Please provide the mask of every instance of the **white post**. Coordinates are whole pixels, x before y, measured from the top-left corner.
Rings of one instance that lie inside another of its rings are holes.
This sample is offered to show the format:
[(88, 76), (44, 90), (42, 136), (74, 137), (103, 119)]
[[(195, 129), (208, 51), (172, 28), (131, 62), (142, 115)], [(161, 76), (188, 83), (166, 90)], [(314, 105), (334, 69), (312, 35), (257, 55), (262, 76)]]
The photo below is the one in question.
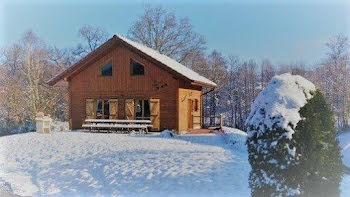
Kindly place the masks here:
[(44, 113), (40, 112), (38, 113), (37, 113), (36, 117), (35, 121), (36, 119), (36, 132), (39, 133), (43, 133), (43, 121)]
[(37, 113), (36, 117), (35, 121), (36, 119), (36, 132), (39, 133), (50, 133), (51, 131), (50, 127), (51, 125), (52, 120), (51, 119), (49, 116), (44, 116), (44, 113), (42, 112), (38, 112), (40, 113)]
[(51, 123), (52, 121), (50, 117), (48, 116), (44, 116), (43, 123), (43, 129), (44, 133), (51, 133), (51, 129), (50, 126), (51, 128)]
[(222, 114), (220, 114), (220, 128), (224, 127), (223, 126), (223, 121), (224, 115)]

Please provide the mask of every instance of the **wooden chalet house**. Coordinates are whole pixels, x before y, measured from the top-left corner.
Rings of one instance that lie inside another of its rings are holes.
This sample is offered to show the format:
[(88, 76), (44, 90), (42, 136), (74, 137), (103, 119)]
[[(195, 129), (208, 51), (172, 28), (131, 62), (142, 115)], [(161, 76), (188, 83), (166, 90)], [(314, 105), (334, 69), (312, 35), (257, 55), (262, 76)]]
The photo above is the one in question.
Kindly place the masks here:
[(216, 84), (174, 60), (150, 48), (120, 36), (113, 35), (113, 37), (69, 68), (59, 74), (48, 81), (48, 84), (54, 85), (63, 80), (68, 82), (69, 98), (69, 121), (71, 129), (80, 129), (85, 119), (151, 119), (154, 130), (174, 129), (182, 133), (192, 128), (201, 128), (202, 98), (202, 87), (214, 89)]

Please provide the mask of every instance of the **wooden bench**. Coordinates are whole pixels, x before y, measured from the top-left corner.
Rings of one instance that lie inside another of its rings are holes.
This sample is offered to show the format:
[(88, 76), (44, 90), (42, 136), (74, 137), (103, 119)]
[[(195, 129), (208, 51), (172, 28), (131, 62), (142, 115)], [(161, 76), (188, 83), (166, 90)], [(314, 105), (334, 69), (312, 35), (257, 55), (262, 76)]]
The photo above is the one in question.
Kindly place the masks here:
[(85, 122), (88, 123), (121, 123), (138, 124), (151, 124), (151, 120), (129, 120), (113, 119), (86, 119)]
[(85, 122), (86, 123), (81, 126), (84, 128), (86, 128), (90, 130), (98, 130), (96, 131), (104, 130), (111, 131), (109, 130), (121, 131), (123, 131), (122, 132), (126, 130), (128, 132), (133, 131), (137, 131), (140, 133), (148, 133), (148, 128), (152, 128), (151, 121), (149, 120), (125, 120), (105, 119), (86, 119)]

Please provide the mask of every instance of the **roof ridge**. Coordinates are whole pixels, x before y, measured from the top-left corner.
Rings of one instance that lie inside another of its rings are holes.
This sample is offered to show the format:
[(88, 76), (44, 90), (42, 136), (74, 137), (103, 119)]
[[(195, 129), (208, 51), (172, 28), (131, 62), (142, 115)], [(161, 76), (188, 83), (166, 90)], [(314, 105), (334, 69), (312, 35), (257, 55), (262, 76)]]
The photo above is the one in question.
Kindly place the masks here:
[(190, 80), (194, 82), (212, 87), (216, 87), (217, 85), (215, 83), (203, 76), (177, 61), (167, 55), (163, 54), (156, 50), (135, 41), (129, 39), (121, 35), (115, 34), (113, 36), (100, 46), (85, 56), (70, 67), (50, 79), (47, 83), (51, 85), (55, 84), (60, 80), (68, 76), (77, 69), (80, 68), (79, 65), (84, 65), (84, 61), (88, 61), (90, 57), (91, 58), (101, 50), (108, 46), (109, 43), (110, 45), (112, 40), (117, 41), (118, 39), (122, 41), (160, 63), (179, 74)]

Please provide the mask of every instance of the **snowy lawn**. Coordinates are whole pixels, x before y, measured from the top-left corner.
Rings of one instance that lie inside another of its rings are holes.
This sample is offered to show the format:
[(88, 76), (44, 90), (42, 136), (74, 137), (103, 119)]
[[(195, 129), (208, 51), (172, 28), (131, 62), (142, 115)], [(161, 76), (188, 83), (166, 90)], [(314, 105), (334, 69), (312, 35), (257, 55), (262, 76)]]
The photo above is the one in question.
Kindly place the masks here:
[[(230, 146), (222, 135), (185, 135), (172, 139), (155, 136), (144, 137), (115, 134), (100, 134), (76, 132), (54, 132), (50, 135), (31, 133), (0, 137), (0, 181), (13, 193), (21, 195), (48, 196), (46, 195), (61, 196), (153, 196), (250, 196), (247, 179), (250, 169), (245, 148), (235, 146), (244, 144), (243, 141)], [(245, 140), (244, 133), (239, 133), (236, 140)]]
[[(339, 139), (339, 143), (341, 147), (341, 151), (343, 158), (343, 162), (349, 169), (350, 167), (350, 132), (347, 132), (342, 134), (338, 137)], [(341, 195), (345, 197), (346, 196), (350, 196), (350, 174), (346, 174), (343, 178), (342, 185), (341, 184), (342, 191)]]
[[(250, 196), (250, 191), (248, 187), (248, 178), (250, 167), (247, 157), (245, 142), (246, 134), (240, 130), (228, 128), (224, 128), (227, 134), (222, 135), (184, 135), (171, 139), (158, 136), (149, 136), (145, 137), (114, 134), (100, 134), (76, 132), (54, 132), (48, 135), (31, 133), (0, 137), (0, 186), (15, 194), (39, 196), (170, 196)], [(341, 187), (343, 196), (350, 196), (350, 175), (345, 175)], [(350, 134), (340, 136), (340, 142), (343, 148), (343, 155), (347, 158), (349, 151), (344, 155), (344, 149), (348, 150), (344, 144), (350, 144)]]
[(341, 149), (342, 154), (343, 158), (343, 162), (346, 166), (350, 168), (350, 131), (347, 131), (339, 136), (339, 143), (342, 148)]

